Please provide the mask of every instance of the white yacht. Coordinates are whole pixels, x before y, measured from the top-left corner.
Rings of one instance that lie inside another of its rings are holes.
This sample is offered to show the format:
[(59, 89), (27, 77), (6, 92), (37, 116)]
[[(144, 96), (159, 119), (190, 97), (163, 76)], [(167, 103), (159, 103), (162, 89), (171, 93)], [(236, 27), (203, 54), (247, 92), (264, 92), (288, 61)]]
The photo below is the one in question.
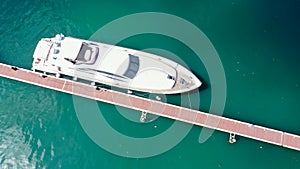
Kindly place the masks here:
[(55, 74), (59, 77), (61, 75), (65, 75), (90, 81), (92, 84), (99, 83), (122, 88), (150, 93), (167, 94), (173, 94), (186, 92), (197, 88), (201, 85), (201, 81), (190, 71), (186, 68), (175, 62), (170, 60), (153, 54), (117, 46), (70, 37), (66, 37), (61, 34), (59, 34), (52, 38), (44, 38), (39, 41), (34, 52), (33, 59), (32, 70), (36, 72), (36, 70), (47, 73)]

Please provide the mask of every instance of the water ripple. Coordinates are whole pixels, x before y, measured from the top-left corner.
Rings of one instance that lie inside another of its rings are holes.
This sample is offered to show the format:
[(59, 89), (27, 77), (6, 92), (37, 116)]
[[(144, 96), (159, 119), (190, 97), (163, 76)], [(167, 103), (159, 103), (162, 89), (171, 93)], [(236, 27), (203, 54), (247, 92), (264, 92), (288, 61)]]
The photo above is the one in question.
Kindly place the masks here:
[(20, 83), (5, 79), (0, 79), (0, 93), (1, 91), (0, 103), (0, 167), (17, 168), (39, 168), (47, 166), (53, 160), (56, 158), (55, 154), (55, 145), (52, 140), (56, 138), (49, 137), (50, 135), (55, 136), (56, 134), (60, 135), (61, 133), (55, 133), (55, 129), (60, 123), (60, 121), (63, 111), (62, 107), (58, 105), (59, 103), (59, 93), (46, 89)]

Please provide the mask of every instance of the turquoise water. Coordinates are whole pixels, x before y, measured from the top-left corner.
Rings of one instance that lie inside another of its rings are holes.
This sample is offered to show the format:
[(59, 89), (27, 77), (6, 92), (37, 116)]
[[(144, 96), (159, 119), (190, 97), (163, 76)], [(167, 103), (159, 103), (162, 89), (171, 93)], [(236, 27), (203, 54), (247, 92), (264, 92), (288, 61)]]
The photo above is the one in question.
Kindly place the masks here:
[[(151, 2), (135, 1), (111, 1), (89, 0), (85, 1), (55, 0), (44, 1), (40, 0), (3, 0), (0, 6), (0, 62), (30, 69), (33, 51), (38, 40), (43, 37), (51, 37), (58, 33), (86, 39), (90, 38), (98, 29), (116, 19), (133, 13), (150, 12), (159, 12), (171, 14), (182, 18), (192, 23), (205, 33), (217, 51), (225, 71), (227, 97), (223, 116), (298, 134), (300, 134), (300, 113), (299, 42), (299, 1), (221, 1), (194, 1), (164, 2), (156, 0)], [(227, 142), (228, 134), (216, 131), (203, 143), (199, 143), (199, 134), (203, 131), (201, 127), (193, 126), (186, 136), (175, 146), (166, 152), (146, 158), (130, 158), (118, 155), (96, 144), (84, 130), (78, 117), (78, 107), (87, 114), (94, 111), (90, 107), (94, 102), (89, 100), (7, 79), (0, 78), (0, 168), (62, 168), (66, 169), (87, 168), (203, 168), (211, 169), (218, 168), (230, 169), (239, 168), (257, 168), (296, 169), (300, 168), (300, 152), (240, 137), (237, 143), (232, 145)], [(185, 44), (167, 36), (148, 33), (136, 35), (121, 41), (118, 45), (139, 49), (155, 48), (171, 52), (178, 57), (166, 53), (165, 57), (184, 63), (207, 84), (207, 88), (200, 91), (201, 104), (197, 96), (198, 92), (187, 95), (162, 97), (168, 102), (194, 108), (200, 107), (204, 112), (210, 109), (212, 86), (208, 72), (195, 53)], [(134, 138), (145, 138), (160, 135), (170, 128), (176, 122), (163, 118), (158, 118), (146, 124), (138, 123), (131, 119), (139, 117), (137, 112), (102, 103), (97, 103), (105, 120), (115, 131)], [(110, 43), (116, 38), (116, 34), (129, 28), (125, 25), (109, 32), (99, 40)], [(145, 145), (154, 150), (161, 149), (167, 142), (158, 139), (155, 144)], [(94, 128), (101, 136), (113, 134), (100, 128)], [(181, 129), (170, 134), (170, 142), (183, 131)], [(188, 124), (178, 123), (179, 128), (190, 128)], [(121, 142), (121, 138), (115, 138), (110, 144)], [(151, 50), (155, 53), (165, 53), (158, 50)], [(141, 147), (132, 147), (136, 152)], [(172, 29), (182, 31), (179, 27)], [(79, 107), (76, 103), (82, 103)], [(187, 100), (190, 95), (191, 101)]]

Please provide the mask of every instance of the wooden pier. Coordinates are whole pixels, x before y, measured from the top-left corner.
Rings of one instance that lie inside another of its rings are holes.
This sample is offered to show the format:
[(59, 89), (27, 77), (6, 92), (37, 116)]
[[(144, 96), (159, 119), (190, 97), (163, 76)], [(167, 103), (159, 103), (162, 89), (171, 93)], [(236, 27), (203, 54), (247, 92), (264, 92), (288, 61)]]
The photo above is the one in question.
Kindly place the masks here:
[(139, 97), (111, 90), (104, 89), (93, 86), (61, 78), (57, 78), (52, 76), (42, 76), (38, 73), (32, 71), (3, 64), (0, 63), (0, 76), (11, 79), (35, 85), (83, 97), (133, 109), (169, 118), (176, 120), (225, 132), (269, 143), (300, 151), (300, 136), (293, 134), (260, 126), (236, 120), (199, 111), (181, 107), (157, 101)]

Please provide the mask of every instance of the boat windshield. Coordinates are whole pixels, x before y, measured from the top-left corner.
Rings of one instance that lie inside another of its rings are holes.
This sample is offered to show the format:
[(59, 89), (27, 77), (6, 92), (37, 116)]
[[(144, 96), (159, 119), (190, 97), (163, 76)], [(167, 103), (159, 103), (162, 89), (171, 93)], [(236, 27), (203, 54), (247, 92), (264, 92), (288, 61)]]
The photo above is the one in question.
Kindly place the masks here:
[(131, 79), (133, 79), (136, 75), (139, 69), (140, 64), (139, 63), (139, 58), (140, 57), (129, 54), (129, 62), (128, 67), (124, 74), (123, 75)]

